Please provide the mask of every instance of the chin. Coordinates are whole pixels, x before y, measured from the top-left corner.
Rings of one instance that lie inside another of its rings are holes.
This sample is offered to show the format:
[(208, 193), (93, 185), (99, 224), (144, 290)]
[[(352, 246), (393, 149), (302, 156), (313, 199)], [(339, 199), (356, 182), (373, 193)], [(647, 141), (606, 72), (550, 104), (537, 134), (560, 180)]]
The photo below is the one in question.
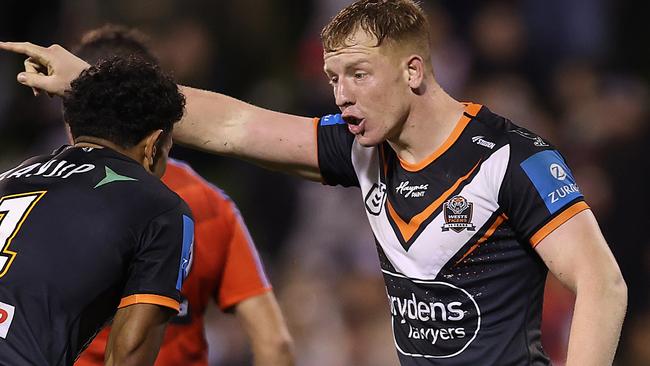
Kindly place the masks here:
[(386, 140), (384, 139), (383, 139), (375, 137), (368, 135), (364, 136), (360, 135), (357, 135), (356, 138), (357, 142), (362, 146), (367, 147), (372, 147), (380, 144)]

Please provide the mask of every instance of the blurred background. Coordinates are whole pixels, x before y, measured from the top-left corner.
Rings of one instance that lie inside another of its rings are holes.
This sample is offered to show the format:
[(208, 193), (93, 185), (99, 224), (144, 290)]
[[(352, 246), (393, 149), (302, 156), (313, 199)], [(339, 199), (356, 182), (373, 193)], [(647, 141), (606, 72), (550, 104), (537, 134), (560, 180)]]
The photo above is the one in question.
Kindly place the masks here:
[[(646, 16), (630, 1), (600, 0), (528, 0), (512, 1), (426, 0), (421, 2), (430, 15), (434, 69), (439, 83), (458, 100), (478, 102), (545, 137), (558, 146), (567, 159), (620, 264), (629, 288), (629, 308), (615, 365), (650, 365), (650, 240), (642, 229), (650, 224), (645, 149), (648, 145), (650, 48), (646, 46), (650, 29)], [(373, 240), (357, 190), (326, 187), (260, 169), (244, 163), (175, 147), (171, 155), (189, 162), (199, 173), (225, 190), (239, 206), (255, 240), (295, 340), (299, 366), (380, 366), (397, 364), (390, 328), (387, 303)], [(136, 27), (150, 36), (153, 49), (179, 83), (215, 90), (270, 109), (313, 117), (338, 112), (323, 72), (319, 30), (349, 0), (72, 0), (22, 1), (8, 0), (0, 5), (0, 40), (28, 40), (45, 46), (55, 42), (73, 48), (83, 32), (110, 22)], [(30, 90), (15, 83), (15, 76), (22, 66), (22, 58), (8, 54), (0, 54), (0, 172), (14, 166), (28, 156), (48, 152), (66, 142), (58, 99), (34, 98)], [(563, 365), (574, 297), (553, 279), (549, 279), (544, 312), (544, 346), (557, 365)], [(235, 319), (214, 309), (208, 317), (211, 365), (250, 365), (250, 351)]]

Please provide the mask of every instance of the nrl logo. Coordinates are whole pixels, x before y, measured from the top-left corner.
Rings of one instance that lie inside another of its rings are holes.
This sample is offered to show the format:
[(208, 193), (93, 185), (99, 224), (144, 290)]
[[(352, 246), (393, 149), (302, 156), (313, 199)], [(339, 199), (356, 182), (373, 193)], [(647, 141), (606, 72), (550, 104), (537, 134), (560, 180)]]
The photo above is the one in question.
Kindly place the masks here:
[(379, 216), (385, 203), (387, 190), (386, 185), (383, 183), (379, 182), (379, 184), (375, 183), (368, 193), (365, 198), (365, 204), (367, 211), (371, 214), (375, 216)]
[(475, 231), (475, 225), (472, 224), (473, 207), (473, 203), (469, 202), (462, 196), (454, 196), (445, 203), (444, 203), (443, 208), (445, 223), (442, 227), (443, 232), (449, 231), (450, 229), (458, 233), (466, 229), (469, 231)]

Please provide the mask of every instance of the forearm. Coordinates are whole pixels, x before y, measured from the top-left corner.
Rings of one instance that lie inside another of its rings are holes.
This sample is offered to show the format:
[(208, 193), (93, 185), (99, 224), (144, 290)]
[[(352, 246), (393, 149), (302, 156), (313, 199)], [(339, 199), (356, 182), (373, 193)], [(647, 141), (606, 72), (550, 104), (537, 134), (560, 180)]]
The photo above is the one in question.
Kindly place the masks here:
[(181, 122), (174, 127), (174, 141), (193, 148), (216, 154), (230, 156), (246, 160), (269, 169), (295, 174), (311, 180), (320, 180), (320, 172), (318, 168), (316, 145), (316, 126), (313, 119), (264, 109), (222, 94), (181, 86), (181, 90), (186, 97), (186, 110)]
[(136, 304), (119, 309), (115, 315), (105, 352), (105, 365), (114, 366), (133, 366), (153, 365), (163, 339), (167, 322), (174, 313), (169, 309), (151, 304)]
[(290, 339), (278, 339), (274, 342), (264, 342), (258, 345), (253, 345), (254, 366), (290, 366), (294, 365), (293, 345)]
[(136, 334), (131, 333), (126, 329), (116, 336), (115, 340), (107, 344), (105, 365), (110, 366), (131, 366), (153, 365), (157, 356), (164, 335), (165, 324), (160, 324), (153, 330), (144, 334), (140, 333)]
[(611, 365), (615, 354), (627, 305), (627, 289), (623, 280), (620, 276), (617, 280), (609, 282), (603, 281), (599, 284), (597, 280), (586, 286), (578, 287), (571, 329), (567, 359), (567, 366), (590, 366)]
[(264, 294), (247, 299), (236, 305), (235, 312), (242, 325), (243, 329), (250, 340), (254, 357), (254, 366), (289, 366), (294, 365), (293, 342), (274, 295), (271, 291)]
[(105, 362), (105, 366), (130, 366), (149, 365), (153, 365), (156, 359), (157, 353), (147, 352), (142, 352), (142, 350), (121, 348), (119, 346), (109, 351), (106, 351)]
[(251, 111), (256, 107), (225, 95), (184, 86), (180, 86), (182, 92), (186, 98), (186, 111), (181, 121), (175, 125), (173, 138), (175, 142), (212, 153), (224, 155), (232, 155), (234, 147), (242, 142), (243, 122), (250, 118)]

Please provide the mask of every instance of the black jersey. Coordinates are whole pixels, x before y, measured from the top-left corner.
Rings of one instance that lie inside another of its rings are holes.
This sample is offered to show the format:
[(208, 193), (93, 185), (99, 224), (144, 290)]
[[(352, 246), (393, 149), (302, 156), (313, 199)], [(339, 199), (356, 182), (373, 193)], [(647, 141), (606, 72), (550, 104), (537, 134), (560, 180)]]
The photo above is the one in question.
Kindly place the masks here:
[(0, 365), (71, 365), (85, 346), (120, 307), (138, 303), (150, 303), (179, 310), (179, 290), (190, 264), (193, 238), (193, 223), (187, 204), (135, 161), (110, 149), (66, 147), (51, 155), (36, 157), (0, 175)]
[(545, 140), (476, 104), (467, 104), (464, 115), (444, 144), (423, 162), (414, 165), (401, 161), (387, 143), (373, 147), (363, 147), (356, 141), (339, 115), (324, 116), (318, 123), (318, 147), (320, 170), (325, 183), (360, 187), (368, 217), (375, 236), (390, 307), (395, 344), (402, 365), (548, 365), (549, 361), (542, 348), (540, 336), (543, 291), (547, 268), (533, 249), (545, 236), (577, 213), (588, 208), (563, 157)]

